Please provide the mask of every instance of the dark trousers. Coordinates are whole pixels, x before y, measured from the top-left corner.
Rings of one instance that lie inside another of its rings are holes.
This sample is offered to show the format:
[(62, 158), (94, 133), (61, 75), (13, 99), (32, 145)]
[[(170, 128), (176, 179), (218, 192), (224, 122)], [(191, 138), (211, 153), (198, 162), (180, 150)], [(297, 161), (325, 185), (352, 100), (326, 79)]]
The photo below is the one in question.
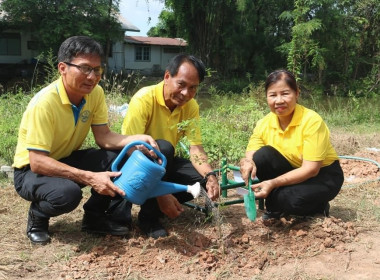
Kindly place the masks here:
[[(273, 190), (265, 200), (266, 208), (269, 211), (297, 215), (311, 215), (322, 212), (327, 202), (333, 199), (339, 192), (344, 180), (344, 175), (338, 160), (328, 166), (322, 167), (319, 172), (318, 175), (298, 184), (280, 187)], [(282, 154), (270, 146), (264, 146), (254, 153), (253, 158), (257, 168), (257, 176), (260, 181), (270, 180), (290, 171), (294, 169)]]
[[(17, 193), (23, 198), (31, 202), (30, 208), (35, 216), (43, 218), (49, 218), (70, 212), (78, 206), (82, 198), (82, 188), (85, 186), (68, 179), (54, 177), (44, 176), (31, 172), (29, 165), (20, 169), (15, 169), (14, 178), (14, 183)], [(114, 219), (123, 222), (130, 222), (131, 218), (130, 211), (132, 205), (119, 196), (115, 197), (100, 195), (91, 188), (91, 196), (83, 207), (85, 211), (99, 215), (108, 214)], [(87, 149), (73, 152), (70, 156), (59, 161), (72, 166), (84, 170), (99, 172), (110, 170), (110, 166), (120, 151), (108, 151), (101, 149)]]
[[(190, 160), (178, 157), (175, 156), (175, 150), (171, 143), (165, 140), (156, 140), (162, 154), (164, 154), (167, 160), (166, 172), (162, 180), (163, 181), (186, 185), (191, 185), (201, 181), (203, 178), (197, 171), (192, 164)], [(141, 207), (139, 215), (139, 219), (156, 219), (163, 215), (159, 208), (156, 198), (152, 198), (147, 200)], [(181, 203), (192, 200), (193, 196), (189, 193), (185, 192), (173, 193), (177, 200)]]

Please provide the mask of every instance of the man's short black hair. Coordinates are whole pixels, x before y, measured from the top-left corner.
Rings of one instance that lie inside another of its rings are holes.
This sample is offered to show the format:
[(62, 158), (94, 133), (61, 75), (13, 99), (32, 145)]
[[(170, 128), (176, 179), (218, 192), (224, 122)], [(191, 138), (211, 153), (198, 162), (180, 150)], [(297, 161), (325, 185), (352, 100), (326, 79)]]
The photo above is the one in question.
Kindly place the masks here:
[(87, 36), (73, 36), (65, 40), (61, 45), (58, 52), (58, 62), (71, 62), (73, 58), (79, 55), (87, 55), (85, 54), (98, 55), (102, 60), (104, 54), (102, 46), (98, 42), (91, 38)]
[(177, 75), (179, 67), (185, 62), (191, 63), (197, 70), (199, 78), (199, 82), (201, 82), (204, 80), (205, 72), (205, 67), (202, 61), (198, 58), (192, 55), (186, 54), (182, 53), (184, 54), (179, 54), (172, 58), (168, 65), (166, 69), (170, 74), (173, 77)]

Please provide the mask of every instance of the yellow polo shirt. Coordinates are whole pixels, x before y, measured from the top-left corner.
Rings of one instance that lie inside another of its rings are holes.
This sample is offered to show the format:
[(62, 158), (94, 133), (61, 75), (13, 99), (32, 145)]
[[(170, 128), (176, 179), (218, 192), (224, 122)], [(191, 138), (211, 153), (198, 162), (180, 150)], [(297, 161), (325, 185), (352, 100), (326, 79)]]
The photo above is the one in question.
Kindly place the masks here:
[(100, 86), (96, 86), (91, 93), (85, 96), (84, 99), (79, 107), (72, 105), (68, 98), (61, 78), (60, 78), (36, 94), (29, 103), (23, 115), (19, 129), (18, 140), (14, 160), (13, 167), (20, 168), (29, 164), (29, 150), (35, 150), (48, 152), (50, 157), (58, 160), (68, 156), (74, 151), (79, 149), (89, 132), (91, 125), (104, 125), (108, 123), (108, 113), (103, 90)]
[(147, 134), (151, 136), (155, 139), (163, 139), (168, 141), (175, 147), (182, 137), (186, 136), (191, 145), (198, 145), (202, 144), (199, 123), (199, 107), (196, 101), (192, 99), (182, 106), (175, 108), (172, 113), (169, 108), (165, 105), (163, 93), (164, 82), (162, 80), (159, 84), (142, 88), (133, 96), (129, 104), (127, 113), (122, 124), (122, 135)]
[(280, 127), (277, 115), (271, 112), (258, 122), (251, 135), (246, 151), (256, 151), (263, 146), (270, 145), (280, 152), (290, 163), (294, 168), (301, 167), (303, 159), (309, 161), (322, 161), (322, 166), (327, 166), (334, 162), (338, 157), (335, 150), (332, 146), (330, 140), (330, 133), (328, 127), (322, 119), (316, 112), (297, 104), (291, 122), (284, 132)]

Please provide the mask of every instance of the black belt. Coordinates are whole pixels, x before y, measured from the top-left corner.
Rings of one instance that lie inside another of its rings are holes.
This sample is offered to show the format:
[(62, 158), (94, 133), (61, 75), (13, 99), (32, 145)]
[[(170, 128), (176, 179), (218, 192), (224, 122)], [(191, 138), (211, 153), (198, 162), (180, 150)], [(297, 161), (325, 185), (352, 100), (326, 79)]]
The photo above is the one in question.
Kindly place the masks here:
[(16, 168), (15, 166), (14, 171), (19, 171), (24, 172), (30, 170), (30, 165), (29, 164), (21, 168)]

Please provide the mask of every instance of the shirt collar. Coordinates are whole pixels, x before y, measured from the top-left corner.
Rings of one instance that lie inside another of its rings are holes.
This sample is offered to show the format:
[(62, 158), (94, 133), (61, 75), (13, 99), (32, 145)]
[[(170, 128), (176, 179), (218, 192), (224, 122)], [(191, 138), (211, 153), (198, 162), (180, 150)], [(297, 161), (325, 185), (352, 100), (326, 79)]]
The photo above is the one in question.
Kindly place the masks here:
[(165, 103), (164, 96), (164, 81), (161, 81), (155, 88), (155, 93), (157, 102), (162, 106), (167, 107)]
[[(169, 109), (165, 103), (164, 96), (164, 81), (162, 81), (156, 86), (155, 91), (156, 101), (157, 99), (158, 104)], [(174, 110), (171, 112), (177, 112), (182, 110), (184, 106), (176, 106)]]
[(293, 117), (291, 123), (290, 122), (289, 126), (297, 126), (301, 124), (302, 117), (303, 115), (304, 107), (298, 104), (296, 104), (296, 105)]

